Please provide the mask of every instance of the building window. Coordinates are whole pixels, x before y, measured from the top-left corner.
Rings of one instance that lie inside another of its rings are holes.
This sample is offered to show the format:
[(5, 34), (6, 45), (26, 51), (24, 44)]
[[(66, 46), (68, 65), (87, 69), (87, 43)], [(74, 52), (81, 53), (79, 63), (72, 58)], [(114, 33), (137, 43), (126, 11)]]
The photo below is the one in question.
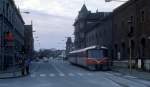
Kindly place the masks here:
[(121, 55), (122, 53), (122, 58), (125, 59), (126, 57), (126, 47), (124, 41), (122, 44), (122, 50)]
[(7, 3), (6, 6), (6, 14), (8, 17), (9, 11), (9, 3)]
[(128, 20), (128, 24), (133, 24), (134, 20), (134, 17), (132, 16), (130, 16)]
[(133, 36), (134, 31), (134, 27), (132, 26), (130, 26), (128, 36), (131, 37)]
[(143, 11), (141, 11), (141, 22), (143, 23), (145, 20), (145, 12)]

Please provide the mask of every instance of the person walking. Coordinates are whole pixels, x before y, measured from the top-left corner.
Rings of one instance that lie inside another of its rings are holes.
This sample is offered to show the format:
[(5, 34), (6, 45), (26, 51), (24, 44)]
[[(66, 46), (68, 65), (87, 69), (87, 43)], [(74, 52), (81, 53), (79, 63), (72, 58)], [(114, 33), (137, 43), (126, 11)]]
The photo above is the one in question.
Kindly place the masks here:
[(26, 64), (26, 71), (27, 75), (30, 74), (30, 68), (29, 67), (30, 63), (30, 59), (27, 59)]
[(25, 61), (23, 60), (21, 60), (21, 73), (23, 77), (25, 74)]

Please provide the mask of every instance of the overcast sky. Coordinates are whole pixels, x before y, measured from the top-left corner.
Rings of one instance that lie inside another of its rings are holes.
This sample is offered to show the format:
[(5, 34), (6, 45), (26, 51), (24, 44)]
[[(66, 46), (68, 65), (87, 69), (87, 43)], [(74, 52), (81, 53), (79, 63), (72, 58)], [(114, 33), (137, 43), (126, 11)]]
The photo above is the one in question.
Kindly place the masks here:
[[(22, 13), (24, 19), (27, 25), (31, 23), (31, 20), (33, 20), (34, 31), (35, 30), (37, 31), (34, 33), (34, 37), (38, 37), (35, 41), (35, 49), (46, 48), (46, 49), (53, 48), (64, 49), (65, 45), (65, 37), (72, 36), (74, 28), (72, 25), (73, 25), (74, 20), (78, 14), (79, 11), (84, 3), (84, 1), (87, 7), (87, 8), (93, 12), (96, 12), (97, 8), (100, 11), (111, 11), (115, 8), (122, 4), (123, 3), (117, 2), (113, 2), (105, 3), (104, 0), (64, 0), (15, 0), (17, 7), (19, 7), (21, 11), (21, 12), (28, 11), (31, 13), (29, 14), (24, 14)], [(39, 41), (36, 40), (38, 39)]]

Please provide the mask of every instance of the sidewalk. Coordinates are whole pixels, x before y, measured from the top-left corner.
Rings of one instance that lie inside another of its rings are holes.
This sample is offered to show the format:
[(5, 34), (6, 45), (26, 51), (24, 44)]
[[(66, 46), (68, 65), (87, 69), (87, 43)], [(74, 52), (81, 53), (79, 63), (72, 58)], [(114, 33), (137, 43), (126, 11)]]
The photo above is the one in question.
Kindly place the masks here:
[(0, 79), (14, 78), (17, 78), (22, 76), (21, 73), (20, 69), (18, 68), (19, 69), (14, 68), (16, 69), (12, 68), (10, 69), (8, 69), (4, 71), (0, 71)]
[(118, 72), (123, 74), (126, 75), (130, 75), (136, 77), (140, 79), (149, 80), (150, 82), (150, 72), (146, 72), (139, 70), (132, 69), (132, 72), (129, 72), (131, 71), (127, 68), (117, 67), (113, 66), (112, 69), (112, 71)]
[(11, 73), (0, 73), (0, 79), (4, 79), (13, 78), (23, 77), (22, 76), (20, 72), (15, 72)]

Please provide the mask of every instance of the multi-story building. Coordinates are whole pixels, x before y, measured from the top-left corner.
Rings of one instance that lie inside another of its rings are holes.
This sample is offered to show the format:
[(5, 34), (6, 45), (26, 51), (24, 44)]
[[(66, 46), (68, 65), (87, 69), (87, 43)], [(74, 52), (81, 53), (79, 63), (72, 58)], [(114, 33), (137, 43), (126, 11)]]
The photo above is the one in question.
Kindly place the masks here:
[(112, 15), (111, 13), (107, 13), (103, 18), (104, 19), (102, 19), (96, 23), (95, 22), (93, 26), (87, 28), (86, 33), (86, 47), (92, 46), (95, 45), (101, 47), (107, 47), (109, 50), (109, 57), (111, 57), (112, 53)]
[(110, 13), (108, 12), (98, 12), (98, 11), (94, 13), (93, 13), (86, 8), (85, 4), (84, 4), (80, 11), (79, 12), (79, 13), (76, 19), (74, 24), (75, 30), (74, 35), (75, 33), (75, 39), (74, 43), (75, 45), (75, 49), (79, 49), (87, 47), (86, 46), (86, 42), (87, 44), (86, 39), (86, 34), (88, 30), (96, 24), (108, 14)]
[(32, 24), (30, 25), (25, 25), (25, 29), (24, 33), (25, 37), (24, 40), (25, 38), (25, 46), (24, 44), (25, 48), (25, 52), (26, 58), (32, 58), (34, 53), (34, 43), (33, 32), (33, 28)]
[[(150, 70), (150, 55), (149, 50), (150, 52), (150, 46), (147, 44), (150, 44), (150, 40), (149, 35), (150, 37), (150, 31), (149, 27), (150, 23), (150, 10), (149, 12), (150, 6), (150, 0), (130, 0), (124, 4), (116, 9), (114, 10), (113, 17), (113, 37), (114, 45), (113, 43), (114, 53), (114, 59), (119, 60), (129, 60), (129, 57), (132, 61), (132, 63), (131, 63), (133, 67), (140, 68), (148, 70)], [(126, 66), (128, 66), (128, 63), (126, 63)]]
[(20, 58), (22, 58), (23, 54), (22, 56), (22, 49), (24, 45), (24, 22), (21, 16), (19, 11), (15, 5), (15, 4), (13, 0), (0, 0), (0, 63), (1, 69), (6, 69), (7, 67), (15, 65)]
[(83, 6), (79, 12), (79, 14), (76, 20), (75, 21), (74, 25), (75, 27), (75, 49), (80, 49), (91, 46), (95, 45), (100, 47), (104, 46), (108, 48), (109, 48), (109, 53), (111, 58), (112, 52), (112, 16), (111, 12), (100, 12), (96, 11), (95, 13), (91, 13), (90, 10), (89, 12), (84, 4)]

